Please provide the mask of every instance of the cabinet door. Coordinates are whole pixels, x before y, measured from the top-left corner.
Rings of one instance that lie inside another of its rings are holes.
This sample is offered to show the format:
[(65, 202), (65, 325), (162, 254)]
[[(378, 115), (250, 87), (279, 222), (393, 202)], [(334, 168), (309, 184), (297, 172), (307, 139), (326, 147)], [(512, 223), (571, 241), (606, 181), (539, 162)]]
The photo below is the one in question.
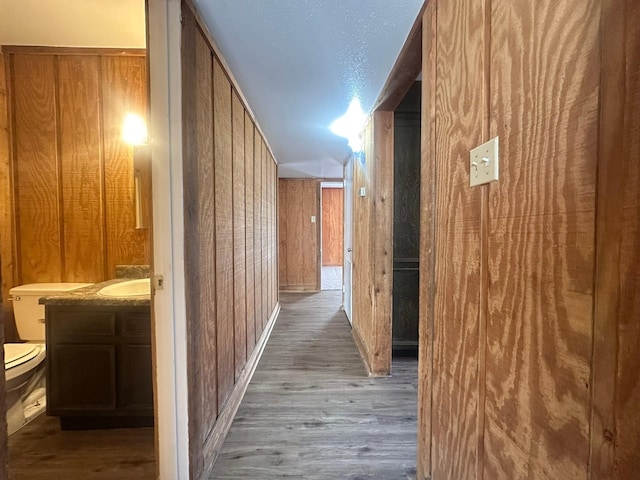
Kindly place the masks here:
[(133, 414), (135, 413), (153, 415), (153, 390), (152, 367), (152, 354), (150, 345), (144, 345), (126, 344), (122, 347), (121, 370), (121, 384), (120, 389), (121, 407)]
[(77, 345), (63, 344), (52, 346), (48, 356), (49, 360), (48, 393), (48, 406), (47, 411), (49, 415), (63, 415), (72, 411), (76, 413), (80, 411), (89, 412), (93, 410), (115, 410), (117, 405), (116, 382), (116, 347), (112, 345)]

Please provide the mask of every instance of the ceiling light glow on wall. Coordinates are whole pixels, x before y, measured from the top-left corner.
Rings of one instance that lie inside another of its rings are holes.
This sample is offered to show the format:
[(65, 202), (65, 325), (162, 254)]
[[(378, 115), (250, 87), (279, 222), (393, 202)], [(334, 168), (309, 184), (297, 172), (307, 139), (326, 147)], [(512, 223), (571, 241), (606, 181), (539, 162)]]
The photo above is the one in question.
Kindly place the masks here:
[(122, 130), (122, 138), (124, 142), (130, 145), (143, 145), (147, 143), (147, 130), (145, 121), (140, 115), (133, 113), (128, 113), (125, 117)]
[(329, 127), (332, 132), (337, 135), (346, 138), (349, 146), (354, 153), (362, 151), (362, 139), (361, 132), (366, 118), (366, 114), (362, 110), (359, 99), (355, 96), (352, 100), (345, 114), (333, 122)]

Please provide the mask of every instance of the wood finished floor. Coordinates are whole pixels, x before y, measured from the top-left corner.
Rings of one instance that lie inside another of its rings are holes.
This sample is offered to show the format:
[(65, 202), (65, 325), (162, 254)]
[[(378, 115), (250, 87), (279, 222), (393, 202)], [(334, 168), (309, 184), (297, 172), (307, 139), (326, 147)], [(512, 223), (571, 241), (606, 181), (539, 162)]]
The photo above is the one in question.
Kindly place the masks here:
[(367, 378), (344, 314), (339, 308), (341, 301), (341, 291), (324, 291), (316, 294), (289, 293), (281, 295), (282, 311), (210, 477), (217, 480), (264, 480), (288, 478), (311, 480), (367, 479), (390, 480), (415, 479), (416, 444), (417, 361), (410, 359), (394, 360), (392, 378)]
[(9, 437), (9, 480), (16, 480), (149, 480), (155, 478), (154, 428), (71, 431), (61, 431), (57, 417), (48, 417), (44, 414)]

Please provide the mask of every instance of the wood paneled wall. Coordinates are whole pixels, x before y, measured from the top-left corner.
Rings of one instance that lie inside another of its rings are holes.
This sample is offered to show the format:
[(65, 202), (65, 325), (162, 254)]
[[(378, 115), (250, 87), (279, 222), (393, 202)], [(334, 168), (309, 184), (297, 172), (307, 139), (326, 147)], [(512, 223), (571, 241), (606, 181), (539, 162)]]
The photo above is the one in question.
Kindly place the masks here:
[[(8, 182), (9, 166), (9, 136), (8, 113), (8, 97), (5, 66), (5, 56), (0, 49), (0, 198), (9, 198)], [(0, 478), (8, 478), (8, 439), (6, 423), (5, 386), (5, 377), (0, 379), (0, 418), (4, 420), (0, 421)], [(10, 204), (4, 201), (0, 201), (0, 245), (9, 244), (8, 240), (11, 235), (7, 220), (9, 218)], [(0, 292), (4, 293), (7, 287), (5, 283), (5, 263), (4, 252), (0, 246)], [(6, 301), (4, 295), (0, 293), (0, 322), (7, 323), (4, 305)], [(4, 329), (0, 329), (0, 340), (4, 345), (5, 335)], [(4, 349), (1, 355), (4, 361)], [(10, 259), (8, 265), (10, 266)]]
[(276, 164), (271, 153), (213, 43), (203, 29), (193, 7), (183, 2), (183, 42), (182, 49), (185, 221), (185, 263), (188, 341), (190, 466), (192, 479), (206, 478), (238, 407), (274, 321), (278, 306), (276, 232)]
[(3, 328), (4, 338), (10, 341), (17, 339), (17, 333), (13, 319), (11, 302), (7, 301), (8, 297), (8, 291), (13, 285), (14, 246), (12, 217), (13, 219), (12, 208), (13, 203), (11, 185), (10, 131), (9, 124), (9, 95), (6, 74), (6, 56), (0, 49), (0, 198), (3, 198), (0, 202), (0, 274), (2, 281), (0, 288), (0, 295), (2, 300), (0, 313), (3, 317), (4, 329)]
[(147, 91), (146, 62), (144, 51), (123, 52), (119, 50), (24, 47), (4, 47), (8, 113), (1, 112), (9, 127), (9, 155), (3, 163), (2, 185), (3, 205), (2, 226), (3, 296), (6, 300), (10, 286), (35, 282), (98, 282), (115, 276), (115, 264), (149, 264), (149, 230), (135, 228), (133, 148), (121, 140), (122, 123), (126, 113), (134, 112), (146, 117)]
[[(320, 215), (319, 182), (314, 179), (279, 179), (278, 185), (279, 205), (279, 268), (280, 290), (306, 290), (315, 291), (320, 290), (319, 240), (320, 228)], [(313, 215), (316, 219), (315, 224), (310, 220)]]
[[(357, 156), (354, 164), (353, 237), (352, 320), (353, 334), (370, 375), (389, 375), (391, 371), (391, 336), (393, 257), (393, 150), (393, 112), (374, 112), (364, 130), (364, 153)], [(358, 195), (361, 188), (365, 189), (365, 196)]]
[[(512, 0), (475, 1), (431, 0), (423, 16), (423, 114), (421, 250), (421, 309), (418, 479), (470, 479), (635, 478), (640, 470), (640, 376), (636, 373), (640, 357), (640, 200), (639, 154), (640, 122), (640, 8), (635, 1), (573, 0), (567, 2)], [(480, 187), (469, 187), (469, 149), (495, 136), (500, 138), (500, 181)]]
[(344, 209), (343, 188), (322, 188), (322, 203), (321, 207), (322, 227), (322, 266), (343, 266), (343, 241), (344, 219), (343, 211)]

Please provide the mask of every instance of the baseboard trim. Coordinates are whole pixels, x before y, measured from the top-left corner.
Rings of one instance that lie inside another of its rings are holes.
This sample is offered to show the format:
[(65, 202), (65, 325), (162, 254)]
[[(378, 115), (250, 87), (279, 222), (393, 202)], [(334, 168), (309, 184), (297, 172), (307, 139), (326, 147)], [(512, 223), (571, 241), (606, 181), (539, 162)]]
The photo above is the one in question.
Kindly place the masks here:
[(279, 291), (283, 293), (308, 293), (317, 292), (321, 291), (317, 285), (283, 285), (279, 287)]
[(203, 473), (200, 477), (201, 480), (207, 480), (212, 470), (227, 435), (261, 357), (274, 327), (281, 308), (280, 303), (277, 303), (271, 314), (268, 322), (244, 368), (237, 382), (222, 411), (217, 418), (215, 426), (212, 430), (204, 445), (203, 452), (203, 458), (207, 460), (209, 464), (205, 466)]

